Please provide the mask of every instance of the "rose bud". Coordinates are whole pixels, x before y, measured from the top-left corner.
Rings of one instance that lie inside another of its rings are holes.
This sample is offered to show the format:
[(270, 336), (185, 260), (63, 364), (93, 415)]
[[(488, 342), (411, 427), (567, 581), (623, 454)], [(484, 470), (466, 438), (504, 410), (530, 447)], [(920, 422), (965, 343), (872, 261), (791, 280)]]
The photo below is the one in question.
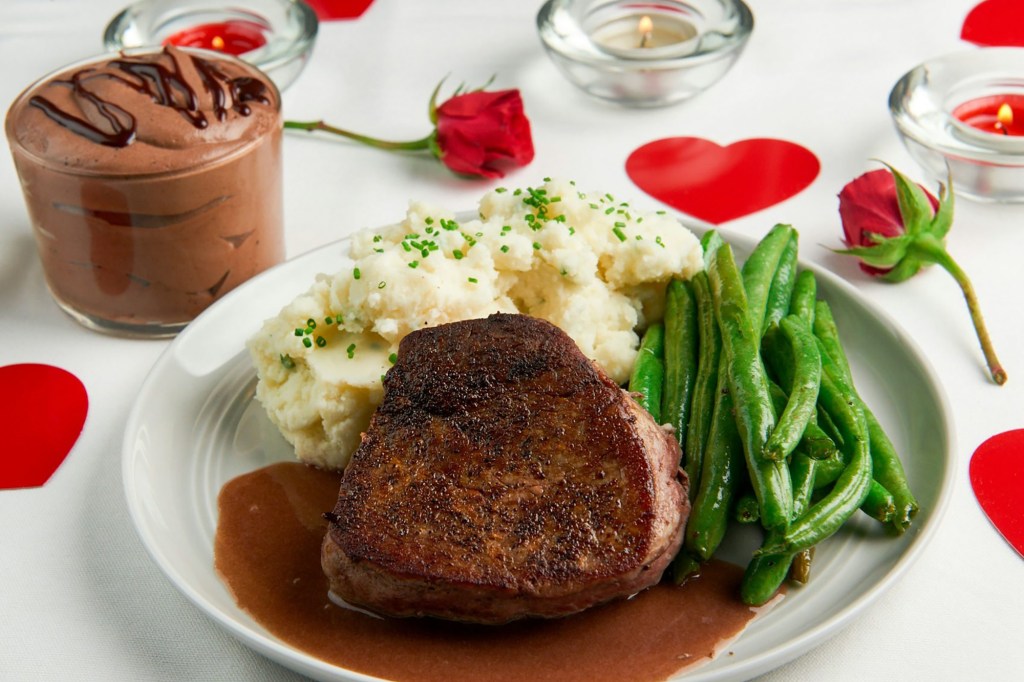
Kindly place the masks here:
[(996, 355), (984, 322), (974, 288), (966, 274), (948, 253), (944, 240), (952, 224), (954, 206), (951, 176), (945, 188), (941, 186), (937, 198), (893, 168), (889, 167), (866, 173), (847, 184), (839, 194), (839, 210), (847, 248), (836, 252), (858, 257), (863, 271), (891, 282), (901, 282), (914, 275), (925, 265), (938, 264), (952, 275), (963, 291), (976, 332), (992, 378), (998, 384), (1006, 383), (1007, 375)]
[(525, 115), (522, 100), (518, 89), (486, 92), (487, 85), (464, 93), (461, 85), (450, 98), (438, 105), (436, 100), (441, 84), (432, 93), (428, 112), (435, 129), (424, 138), (405, 142), (387, 141), (355, 133), (318, 121), (305, 122), (285, 121), (283, 127), (311, 131), (320, 130), (378, 148), (399, 151), (429, 150), (448, 168), (458, 174), (490, 178), (503, 177), (505, 168), (526, 165), (534, 159), (534, 149), (529, 121)]

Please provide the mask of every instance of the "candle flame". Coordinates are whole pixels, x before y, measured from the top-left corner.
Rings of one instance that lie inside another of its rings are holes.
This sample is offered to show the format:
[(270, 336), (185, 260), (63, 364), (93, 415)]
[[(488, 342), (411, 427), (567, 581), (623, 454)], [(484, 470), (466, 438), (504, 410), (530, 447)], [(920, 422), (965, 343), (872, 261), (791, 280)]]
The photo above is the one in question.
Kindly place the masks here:
[(650, 40), (653, 29), (653, 22), (649, 16), (643, 15), (638, 23), (638, 31), (640, 34), (640, 47), (647, 47)]
[(1010, 126), (1013, 122), (1013, 111), (1009, 104), (1004, 102), (999, 108), (997, 112), (997, 120), (1004, 126)]
[(225, 43), (224, 39), (220, 36), (214, 36), (211, 42), (213, 48), (217, 50), (223, 50)]

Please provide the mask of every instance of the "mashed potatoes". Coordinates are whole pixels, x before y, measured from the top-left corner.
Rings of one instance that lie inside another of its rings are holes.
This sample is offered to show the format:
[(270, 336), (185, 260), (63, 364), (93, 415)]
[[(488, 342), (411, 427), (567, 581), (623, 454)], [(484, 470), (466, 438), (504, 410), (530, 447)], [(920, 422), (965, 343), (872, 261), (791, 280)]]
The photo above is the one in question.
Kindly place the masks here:
[(637, 352), (638, 330), (661, 317), (665, 285), (672, 276), (688, 277), (702, 267), (701, 250), (695, 235), (663, 212), (641, 212), (607, 194), (586, 194), (571, 183), (547, 181), (542, 187), (513, 190), (497, 189), (482, 197), (477, 216), (469, 218), (435, 206), (413, 202), (403, 223), (353, 236), (350, 249), (351, 265), (331, 276), (319, 275), (309, 289), (267, 322), (248, 344), (258, 374), (257, 397), (302, 461), (326, 468), (344, 468), (382, 395), (381, 378), (393, 361), (400, 340), (415, 329), (502, 312), (519, 312), (543, 318), (559, 326), (618, 383), (627, 380)]

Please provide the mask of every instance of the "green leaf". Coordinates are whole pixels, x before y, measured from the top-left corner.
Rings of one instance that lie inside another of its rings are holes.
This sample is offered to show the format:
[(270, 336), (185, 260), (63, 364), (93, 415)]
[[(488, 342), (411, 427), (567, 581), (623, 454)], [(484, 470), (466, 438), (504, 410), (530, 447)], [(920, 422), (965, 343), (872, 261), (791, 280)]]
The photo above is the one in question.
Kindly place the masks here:
[(916, 234), (925, 229), (932, 222), (932, 207), (928, 196), (918, 184), (913, 182), (893, 167), (889, 166), (889, 170), (894, 176), (898, 202), (900, 213), (903, 220), (905, 231), (909, 234)]
[(914, 275), (923, 267), (924, 263), (914, 255), (908, 254), (894, 267), (886, 273), (880, 276), (887, 282), (896, 283), (904, 281)]
[(949, 231), (952, 225), (954, 208), (954, 200), (952, 186), (952, 178), (951, 171), (949, 171), (947, 182), (944, 187), (940, 185), (939, 208), (926, 231), (939, 240), (943, 240), (946, 235)]
[(894, 267), (906, 256), (907, 250), (912, 240), (911, 236), (907, 235), (891, 238), (886, 238), (876, 235), (872, 235), (875, 239), (875, 244), (871, 246), (853, 247), (843, 250), (836, 250), (837, 253), (856, 256), (868, 265), (878, 268), (889, 268)]

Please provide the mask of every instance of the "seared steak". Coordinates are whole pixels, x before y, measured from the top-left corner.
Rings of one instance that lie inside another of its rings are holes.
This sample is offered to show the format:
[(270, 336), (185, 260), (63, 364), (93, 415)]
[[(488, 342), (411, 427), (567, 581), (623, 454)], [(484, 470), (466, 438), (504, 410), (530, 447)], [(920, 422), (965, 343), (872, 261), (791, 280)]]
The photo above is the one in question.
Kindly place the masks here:
[(427, 616), (484, 623), (501, 623), (520, 618), (564, 616), (617, 597), (629, 596), (657, 582), (679, 546), (689, 509), (685, 475), (678, 470), (678, 443), (582, 353), (564, 332), (544, 321), (520, 315), (498, 315), (415, 331), (401, 342), (396, 365), (385, 375), (385, 396), (345, 472), (321, 557), (333, 593), (348, 603), (391, 616)]

